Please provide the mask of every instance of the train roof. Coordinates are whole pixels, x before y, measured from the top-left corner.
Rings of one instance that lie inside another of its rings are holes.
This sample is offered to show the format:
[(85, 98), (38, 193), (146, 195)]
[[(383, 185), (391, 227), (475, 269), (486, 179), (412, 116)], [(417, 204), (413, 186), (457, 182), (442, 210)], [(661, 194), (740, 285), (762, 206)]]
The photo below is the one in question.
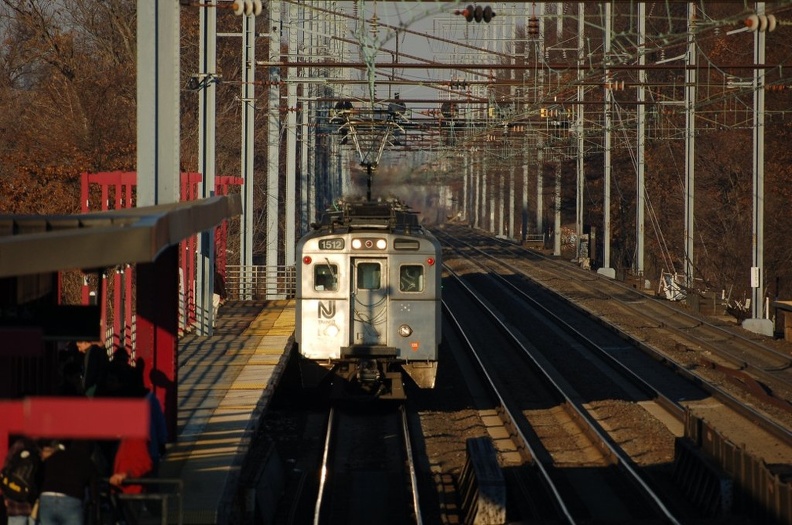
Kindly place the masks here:
[(383, 201), (337, 202), (333, 208), (328, 210), (323, 214), (321, 223), (315, 226), (317, 230), (331, 232), (372, 231), (386, 231), (390, 233), (403, 233), (407, 234), (426, 233), (418, 218), (419, 213), (411, 210), (409, 206), (396, 199), (390, 199)]

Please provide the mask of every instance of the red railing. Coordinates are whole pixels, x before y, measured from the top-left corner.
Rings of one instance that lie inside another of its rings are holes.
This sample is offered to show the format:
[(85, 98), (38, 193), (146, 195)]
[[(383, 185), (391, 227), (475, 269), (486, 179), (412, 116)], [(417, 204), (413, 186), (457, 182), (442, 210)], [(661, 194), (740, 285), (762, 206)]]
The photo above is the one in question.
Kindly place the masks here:
[[(100, 334), (110, 334), (105, 342), (114, 351), (123, 347), (129, 355), (133, 350), (133, 336), (134, 310), (133, 292), (134, 270), (130, 264), (112, 271), (112, 287), (107, 284), (108, 274), (103, 271), (97, 277), (97, 282), (91, 285), (87, 276), (83, 279), (81, 298), (82, 304), (89, 304), (96, 300), (100, 306)], [(137, 177), (136, 172), (116, 172), (83, 173), (81, 177), (81, 209), (83, 213), (90, 212), (133, 208), (135, 204)], [(196, 269), (197, 235), (180, 242), (181, 295), (179, 306), (181, 315), (180, 332), (188, 331), (196, 322)], [(215, 230), (216, 271), (225, 280), (227, 256), (226, 251), (227, 226), (224, 220)], [(180, 184), (180, 199), (185, 202), (199, 198), (199, 186), (203, 179), (201, 173), (181, 173)], [(240, 186), (243, 181), (241, 177), (220, 176), (215, 179), (215, 195), (228, 195), (231, 186)], [(100, 191), (100, 201), (96, 203), (96, 185)], [(107, 307), (112, 303), (112, 313)]]

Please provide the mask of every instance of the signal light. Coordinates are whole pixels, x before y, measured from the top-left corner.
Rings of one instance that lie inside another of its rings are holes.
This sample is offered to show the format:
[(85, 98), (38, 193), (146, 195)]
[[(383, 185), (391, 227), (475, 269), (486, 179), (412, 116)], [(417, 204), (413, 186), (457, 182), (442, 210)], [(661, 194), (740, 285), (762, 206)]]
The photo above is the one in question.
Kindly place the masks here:
[(489, 23), (496, 14), (490, 6), (483, 7), (479, 6), (468, 5), (465, 9), (459, 10), (455, 10), (454, 14), (464, 16), (467, 22), (471, 22), (475, 20), (478, 24), (482, 21)]

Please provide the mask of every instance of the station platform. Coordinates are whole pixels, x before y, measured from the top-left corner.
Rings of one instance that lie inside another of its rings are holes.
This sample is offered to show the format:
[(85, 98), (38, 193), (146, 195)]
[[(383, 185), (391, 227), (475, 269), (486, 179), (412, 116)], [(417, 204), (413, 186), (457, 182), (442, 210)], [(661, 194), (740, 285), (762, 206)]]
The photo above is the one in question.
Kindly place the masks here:
[(295, 321), (294, 300), (228, 302), (219, 308), (213, 337), (186, 335), (179, 340), (178, 437), (168, 448), (168, 452), (160, 467), (159, 479), (182, 481), (181, 522), (185, 524), (206, 524), (227, 523), (232, 513), (241, 467), (262, 414), (267, 408), (288, 361)]

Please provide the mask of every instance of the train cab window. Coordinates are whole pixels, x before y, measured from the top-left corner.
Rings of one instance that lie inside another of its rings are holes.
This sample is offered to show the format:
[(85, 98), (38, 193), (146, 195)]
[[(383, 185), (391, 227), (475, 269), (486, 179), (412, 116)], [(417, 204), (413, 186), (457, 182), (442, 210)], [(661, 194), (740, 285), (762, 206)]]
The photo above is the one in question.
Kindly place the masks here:
[(357, 288), (359, 289), (378, 290), (381, 286), (381, 267), (379, 263), (360, 263), (356, 265), (357, 271)]
[(400, 267), (400, 292), (422, 292), (424, 288), (424, 269), (422, 265), (404, 265)]
[(317, 291), (336, 291), (338, 288), (338, 279), (337, 281), (338, 270), (337, 265), (321, 264), (314, 265), (314, 289)]

